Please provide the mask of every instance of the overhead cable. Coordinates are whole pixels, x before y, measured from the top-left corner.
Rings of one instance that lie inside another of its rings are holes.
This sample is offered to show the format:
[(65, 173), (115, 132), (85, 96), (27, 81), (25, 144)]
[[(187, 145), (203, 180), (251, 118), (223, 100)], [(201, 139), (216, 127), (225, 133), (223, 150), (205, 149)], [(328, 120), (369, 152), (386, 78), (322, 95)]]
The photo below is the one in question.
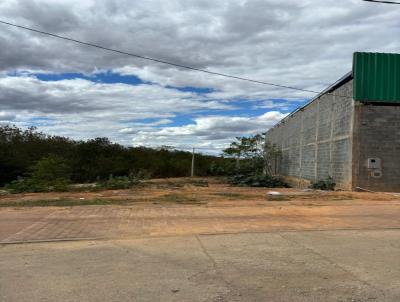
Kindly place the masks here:
[(383, 4), (395, 4), (400, 5), (400, 2), (389, 1), (377, 0), (363, 0), (361, 1), (368, 2)]
[[(306, 89), (285, 85), (268, 82), (242, 77), (227, 74), (208, 70), (186, 65), (171, 62), (160, 59), (124, 51), (112, 48), (107, 47), (92, 43), (83, 41), (68, 37), (32, 28), (0, 20), (0, 23), (6, 25), (14, 27), (49, 36), (56, 38), (65, 40), (80, 44), (104, 50), (129, 56), (141, 59), (155, 62), (173, 66), (181, 68), (224, 77), (244, 81), (287, 89), (317, 94), (321, 92), (312, 90)], [(339, 97), (348, 98), (350, 97), (329, 93), (325, 93)]]

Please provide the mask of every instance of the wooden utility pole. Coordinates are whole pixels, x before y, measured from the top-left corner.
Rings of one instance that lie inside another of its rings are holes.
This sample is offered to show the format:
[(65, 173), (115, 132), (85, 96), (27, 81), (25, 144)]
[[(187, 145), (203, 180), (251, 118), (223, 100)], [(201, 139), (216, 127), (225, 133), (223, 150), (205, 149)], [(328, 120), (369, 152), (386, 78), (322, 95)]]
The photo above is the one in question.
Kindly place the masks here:
[(194, 171), (195, 155), (195, 148), (193, 148), (192, 155), (191, 170), (191, 177), (194, 177)]

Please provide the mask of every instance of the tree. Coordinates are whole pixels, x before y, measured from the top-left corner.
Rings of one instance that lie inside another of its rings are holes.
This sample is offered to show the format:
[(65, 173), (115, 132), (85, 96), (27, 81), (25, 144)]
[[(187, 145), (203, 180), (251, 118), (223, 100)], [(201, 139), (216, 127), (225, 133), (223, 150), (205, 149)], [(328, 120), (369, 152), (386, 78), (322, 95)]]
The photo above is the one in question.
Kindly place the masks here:
[[(142, 147), (129, 147), (114, 143), (107, 138), (98, 138), (77, 141), (64, 137), (47, 135), (34, 128), (23, 129), (10, 125), (0, 125), (0, 187), (15, 181), (34, 177), (48, 180), (63, 174), (74, 183), (94, 182), (100, 180), (106, 181), (110, 175), (121, 177), (136, 174), (140, 172), (153, 177), (177, 177), (190, 176), (191, 152), (179, 151), (167, 146), (157, 149)], [(232, 170), (232, 158), (196, 154), (196, 174), (200, 176), (219, 175)], [(64, 170), (65, 165), (69, 166), (70, 170)], [(56, 172), (61, 166), (61, 171)]]
[(64, 159), (56, 155), (52, 154), (45, 157), (40, 160), (30, 168), (30, 178), (39, 182), (50, 184), (55, 183), (62, 181), (69, 181), (71, 172), (69, 167)]
[(265, 142), (265, 133), (261, 133), (253, 136), (245, 137), (237, 137), (236, 141), (232, 142), (228, 149), (223, 150), (225, 155), (236, 158), (238, 164), (235, 170), (235, 175), (228, 178), (230, 184), (240, 186), (265, 187), (287, 187), (288, 185), (278, 176), (274, 175), (271, 166), (272, 160), (276, 160), (280, 153), (276, 147)]
[(59, 191), (63, 191), (67, 190), (68, 185), (70, 182), (70, 169), (65, 160), (57, 155), (51, 154), (38, 161), (29, 168), (28, 177), (15, 180), (6, 185), (7, 189), (14, 193), (27, 192), (38, 192)]
[(276, 146), (277, 145), (272, 145), (267, 142), (265, 142), (264, 152), (265, 172), (266, 173), (270, 175), (274, 175), (278, 174), (279, 170), (278, 172), (279, 163), (281, 159), (282, 153)]
[(251, 172), (249, 171), (258, 172), (265, 171), (264, 162), (265, 157), (264, 152), (264, 147), (265, 133), (247, 137), (236, 137), (236, 141), (232, 142), (229, 147), (223, 150), (223, 154), (228, 157), (234, 157), (236, 160), (236, 168), (237, 172), (244, 172), (242, 171)]

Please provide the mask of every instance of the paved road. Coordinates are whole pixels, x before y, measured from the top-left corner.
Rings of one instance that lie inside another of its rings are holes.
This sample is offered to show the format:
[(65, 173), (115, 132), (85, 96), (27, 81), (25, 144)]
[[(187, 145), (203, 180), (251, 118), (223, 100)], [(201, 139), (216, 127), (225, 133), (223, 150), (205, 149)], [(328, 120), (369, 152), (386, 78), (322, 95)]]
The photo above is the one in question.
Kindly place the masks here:
[(220, 235), (196, 235), (173, 237), (114, 240), (2, 245), (0, 249), (0, 302), (90, 301), (196, 301), (294, 301), (348, 301), (400, 301), (400, 230), (354, 231), (307, 231)]
[(209, 301), (213, 302), (236, 301), (340, 301), (345, 302), (400, 301), (400, 201), (350, 201), (313, 205), (294, 205), (287, 202), (242, 204), (225, 206), (169, 205), (138, 204), (127, 206), (97, 206), (30, 208), (0, 208), (0, 302), (93, 301)]

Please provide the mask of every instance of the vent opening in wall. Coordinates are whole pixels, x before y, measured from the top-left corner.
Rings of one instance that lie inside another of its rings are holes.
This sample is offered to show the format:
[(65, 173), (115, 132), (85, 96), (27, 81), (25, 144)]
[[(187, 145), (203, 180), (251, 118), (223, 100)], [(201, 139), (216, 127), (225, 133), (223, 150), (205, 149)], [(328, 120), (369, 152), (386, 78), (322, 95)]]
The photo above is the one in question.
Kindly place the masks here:
[(382, 172), (380, 171), (373, 171), (372, 174), (373, 179), (374, 178), (378, 178), (382, 177)]
[(368, 160), (367, 165), (368, 169), (381, 169), (381, 162), (380, 158), (368, 158)]

